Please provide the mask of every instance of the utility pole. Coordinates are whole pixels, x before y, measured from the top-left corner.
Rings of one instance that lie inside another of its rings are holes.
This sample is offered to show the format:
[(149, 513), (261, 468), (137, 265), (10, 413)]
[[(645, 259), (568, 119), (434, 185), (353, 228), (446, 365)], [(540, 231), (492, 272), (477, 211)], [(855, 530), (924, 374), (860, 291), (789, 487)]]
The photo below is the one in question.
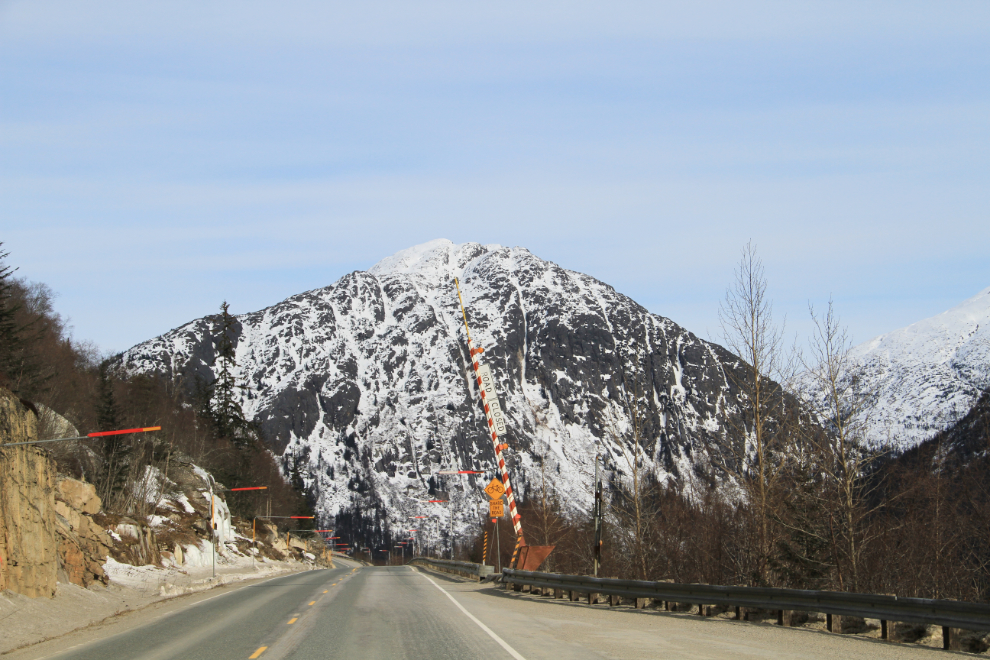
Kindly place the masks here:
[(596, 452), (595, 463), (594, 520), (594, 577), (598, 577), (599, 568), (601, 561), (602, 539), (602, 528), (603, 500), (602, 486), (599, 475), (599, 457)]
[(215, 520), (214, 487), (214, 481), (212, 475), (208, 475), (209, 479), (211, 508), (211, 536), (212, 558), (212, 576), (215, 580), (216, 575), (215, 571), (216, 559), (217, 526)]

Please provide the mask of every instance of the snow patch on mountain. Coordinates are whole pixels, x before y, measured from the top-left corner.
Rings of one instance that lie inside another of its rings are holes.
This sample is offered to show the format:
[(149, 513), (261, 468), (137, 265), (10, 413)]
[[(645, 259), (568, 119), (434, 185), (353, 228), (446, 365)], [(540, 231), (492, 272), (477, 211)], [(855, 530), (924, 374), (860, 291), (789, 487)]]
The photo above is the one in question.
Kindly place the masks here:
[[(495, 374), (508, 426), (508, 460), (515, 490), (522, 500), (543, 486), (556, 491), (571, 509), (588, 509), (592, 496), (591, 477), (596, 452), (601, 454), (608, 478), (617, 484), (627, 478), (629, 412), (619, 395), (623, 387), (638, 392), (646, 439), (644, 468), (660, 480), (689, 474), (708, 465), (707, 448), (727, 432), (727, 417), (738, 409), (738, 392), (729, 373), (740, 366), (737, 359), (719, 346), (703, 341), (669, 319), (653, 314), (600, 281), (540, 259), (524, 249), (437, 240), (387, 256), (366, 272), (351, 272), (332, 285), (293, 296), (267, 309), (236, 316), (236, 376), (251, 388), (242, 391), (242, 406), (249, 418), (258, 421), (287, 472), (299, 472), (324, 525), (355, 534), (369, 544), (397, 537), (413, 515), (434, 515), (436, 524), (423, 526), (424, 539), (447, 544), (445, 520), (454, 515), (455, 537), (476, 525), (487, 499), (480, 490), (495, 473), (494, 458), (467, 353), (461, 311), (453, 279), (458, 277), (473, 338)], [(120, 366), (132, 373), (156, 373), (184, 384), (214, 379), (218, 318), (207, 316), (130, 349), (120, 357)], [(484, 470), (486, 475), (444, 477), (439, 470)], [(424, 500), (448, 498), (451, 504), (427, 504)]]
[(900, 449), (910, 448), (960, 420), (975, 404), (983, 390), (990, 386), (990, 287), (953, 308), (935, 316), (880, 336), (854, 348), (850, 353), (851, 362), (860, 374), (859, 390), (872, 398), (866, 435), (874, 443), (888, 442)]

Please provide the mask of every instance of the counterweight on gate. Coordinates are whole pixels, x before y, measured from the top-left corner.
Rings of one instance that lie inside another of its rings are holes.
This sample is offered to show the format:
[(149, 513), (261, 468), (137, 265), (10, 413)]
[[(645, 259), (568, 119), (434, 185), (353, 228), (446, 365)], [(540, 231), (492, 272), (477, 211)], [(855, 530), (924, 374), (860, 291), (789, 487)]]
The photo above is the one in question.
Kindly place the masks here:
[(481, 392), (482, 401), (485, 411), (488, 428), (505, 489), (514, 530), (517, 537), (517, 551), (520, 546), (525, 544), (522, 533), (521, 518), (517, 510), (514, 495), (505, 461), (502, 452), (503, 445), (499, 444), (497, 431), (485, 390), (479, 372), (481, 368), (478, 357), (483, 349), (476, 349), (471, 338), (458, 280), (454, 278), (467, 336), (467, 342), (477, 383)]

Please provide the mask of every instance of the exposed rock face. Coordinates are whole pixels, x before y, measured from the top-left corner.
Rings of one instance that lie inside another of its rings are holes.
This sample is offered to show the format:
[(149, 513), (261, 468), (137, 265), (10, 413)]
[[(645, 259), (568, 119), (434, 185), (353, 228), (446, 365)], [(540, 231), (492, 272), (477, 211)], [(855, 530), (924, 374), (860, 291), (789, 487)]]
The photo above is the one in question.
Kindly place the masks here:
[(69, 478), (63, 478), (57, 484), (55, 508), (57, 515), (59, 540), (58, 553), (63, 578), (71, 583), (86, 587), (97, 581), (107, 583), (103, 565), (110, 552), (112, 541), (104, 529), (89, 516), (100, 512), (101, 502), (94, 485)]
[(150, 526), (129, 518), (124, 518), (113, 528), (122, 540), (112, 546), (112, 553), (114, 558), (123, 563), (134, 565), (160, 565), (162, 560), (155, 532)]
[(54, 499), (55, 475), (52, 463), (42, 451), (32, 446), (2, 447), (7, 443), (23, 442), (37, 439), (37, 422), (35, 413), (27, 408), (9, 391), (0, 388), (0, 590), (8, 589), (30, 597), (52, 597), (55, 592), (58, 567), (55, 504)]
[[(474, 339), (497, 378), (508, 424), (509, 459), (516, 491), (523, 499), (544, 481), (573, 507), (587, 507), (596, 448), (601, 451), (608, 478), (622, 482), (629, 452), (630, 416), (622, 392), (638, 397), (648, 470), (659, 480), (706, 466), (708, 440), (725, 439), (727, 418), (738, 410), (739, 394), (727, 372), (738, 368), (737, 359), (721, 347), (701, 340), (669, 319), (652, 314), (602, 282), (539, 259), (524, 249), (437, 241), (390, 256), (368, 271), (349, 274), (331, 286), (298, 295), (261, 311), (236, 317), (236, 375), (249, 386), (241, 401), (247, 415), (260, 423), (287, 472), (298, 470), (324, 523), (342, 531), (355, 531), (370, 544), (405, 529), (409, 514), (439, 513), (446, 521), (446, 509), (427, 510), (418, 502), (440, 493), (450, 494), (459, 527), (476, 523), (480, 489), (492, 475), (493, 455), (470, 366), (454, 278), (459, 277)], [(212, 382), (216, 365), (216, 316), (195, 321), (124, 352), (119, 363), (131, 373), (157, 373), (191, 386), (196, 377)], [(483, 477), (439, 477), (438, 470), (486, 470)], [(427, 527), (426, 537), (447, 533), (445, 524)]]

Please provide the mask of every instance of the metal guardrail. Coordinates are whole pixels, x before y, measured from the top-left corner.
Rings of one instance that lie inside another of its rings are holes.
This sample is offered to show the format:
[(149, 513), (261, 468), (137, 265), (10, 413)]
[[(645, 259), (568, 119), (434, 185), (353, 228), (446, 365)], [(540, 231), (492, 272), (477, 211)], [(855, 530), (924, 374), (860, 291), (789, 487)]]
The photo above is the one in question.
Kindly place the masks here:
[(477, 564), (469, 562), (435, 559), (419, 557), (415, 557), (407, 563), (417, 565), (423, 565), (438, 571), (452, 573), (480, 579), (492, 574), (494, 570), (492, 566)]
[(935, 625), (981, 631), (990, 629), (990, 604), (853, 593), (772, 588), (720, 586), (598, 578), (502, 569), (502, 582), (573, 591), (586, 594), (613, 595), (631, 598), (645, 598), (700, 605), (718, 605), (769, 610), (802, 611), (876, 619), (884, 621)]

